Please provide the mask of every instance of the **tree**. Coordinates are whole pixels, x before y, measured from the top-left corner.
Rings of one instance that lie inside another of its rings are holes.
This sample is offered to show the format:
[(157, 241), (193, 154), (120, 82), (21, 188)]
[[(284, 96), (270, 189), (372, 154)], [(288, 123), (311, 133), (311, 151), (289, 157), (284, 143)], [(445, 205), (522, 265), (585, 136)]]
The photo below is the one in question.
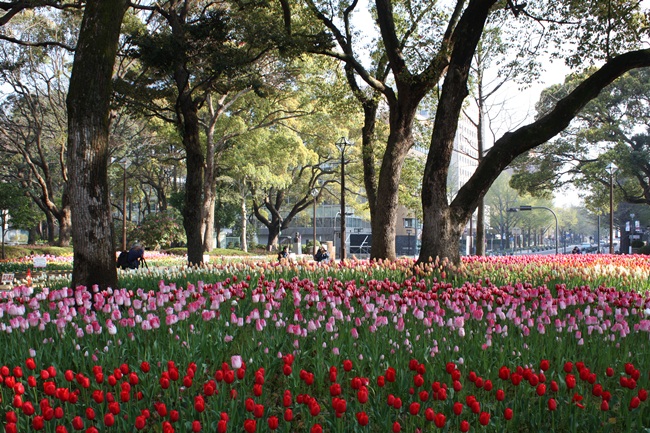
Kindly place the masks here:
[[(69, 53), (58, 47), (20, 47), (6, 42), (2, 47), (5, 62), (12, 63), (0, 71), (1, 80), (9, 90), (4, 98), (0, 115), (0, 151), (6, 155), (3, 177), (6, 181), (18, 183), (45, 215), (48, 222), (48, 240), (54, 244), (55, 220), (59, 228), (58, 245), (70, 245), (70, 209), (67, 192), (67, 171), (65, 166), (66, 128), (65, 98), (67, 89), (69, 72)], [(55, 24), (49, 22), (43, 23), (44, 17), (37, 15), (29, 18), (8, 25), (7, 31), (20, 33), (25, 27), (43, 24)]]
[[(366, 189), (371, 203), (377, 199), (377, 209), (371, 209), (373, 238), (372, 257), (394, 258), (394, 235), (399, 179), (405, 156), (412, 145), (412, 124), (420, 101), (442, 80), (441, 88), (423, 180), (422, 203), (424, 216), (423, 239), (420, 260), (425, 261), (431, 256), (443, 256), (459, 261), (458, 243), (461, 231), (491, 184), (515, 156), (542, 143), (538, 138), (558, 134), (587, 101), (595, 97), (600, 89), (627, 70), (648, 65), (648, 52), (643, 50), (630, 52), (616, 57), (615, 53), (637, 48), (640, 38), (631, 29), (645, 24), (646, 18), (624, 1), (611, 1), (606, 11), (591, 3), (585, 4), (572, 1), (519, 4), (508, 1), (505, 9), (495, 0), (458, 0), (448, 11), (443, 3), (376, 0), (373, 8), (380, 31), (381, 50), (371, 53), (373, 66), (386, 65), (397, 92), (382, 79), (384, 70), (364, 68), (352, 45), (351, 15), (360, 2), (338, 2), (306, 0), (313, 14), (322, 21), (341, 50), (320, 50), (345, 62), (346, 70), (358, 75), (373, 90), (359, 93), (360, 88), (352, 86), (355, 95), (378, 93), (384, 97), (389, 108), (390, 131), (375, 190), (367, 184)], [(446, 180), (460, 113), (468, 90), (469, 67), (488, 19), (501, 16), (512, 20), (511, 12), (514, 18), (542, 24), (538, 27), (511, 23), (509, 37), (518, 38), (525, 34), (524, 30), (538, 31), (537, 35), (526, 34), (526, 41), (533, 39), (544, 49), (549, 41), (561, 46), (569, 37), (574, 42), (575, 52), (554, 51), (558, 56), (563, 54), (574, 67), (586, 58), (592, 61), (607, 60), (606, 65), (545, 118), (504, 135), (484, 158), (474, 175), (451, 202), (447, 199)], [(552, 31), (550, 37), (541, 31)], [(621, 18), (614, 22), (612, 16)]]
[(74, 242), (74, 264), (72, 276), (73, 287), (80, 285), (91, 287), (96, 284), (102, 287), (117, 287), (117, 278), (107, 175), (107, 168), (109, 160), (109, 146), (110, 104), (112, 93), (112, 77), (121, 25), (128, 3), (123, 0), (105, 0), (100, 2), (87, 2), (78, 38), (67, 99), (68, 127), (67, 167), (70, 178), (75, 180), (70, 184), (69, 192), (72, 218), (72, 234)]
[[(595, 211), (608, 208), (609, 190), (609, 177), (604, 167), (613, 161), (619, 168), (616, 174), (617, 198), (630, 203), (650, 203), (650, 186), (648, 182), (650, 175), (650, 140), (647, 126), (650, 121), (650, 69), (632, 70), (604, 89), (597, 98), (590, 102), (565, 131), (556, 139), (542, 145), (533, 152), (527, 152), (515, 161), (516, 172), (513, 178), (513, 186), (540, 196), (570, 183), (588, 195), (588, 206)], [(538, 110), (542, 113), (548, 111), (550, 105), (573, 89), (584, 78), (584, 74), (573, 74), (566, 77), (564, 84), (550, 87), (543, 92), (538, 103)]]
[[(202, 262), (205, 238), (211, 238), (214, 203), (215, 171), (214, 156), (228, 140), (217, 141), (214, 136), (216, 122), (240, 96), (254, 90), (262, 94), (267, 72), (274, 68), (273, 61), (277, 46), (283, 43), (276, 38), (276, 28), (281, 28), (278, 19), (268, 13), (271, 6), (263, 7), (258, 3), (251, 8), (247, 1), (215, 3), (187, 0), (172, 0), (141, 8), (152, 13), (151, 22), (156, 24), (155, 28), (143, 24), (130, 36), (133, 44), (132, 54), (137, 57), (147, 74), (139, 74), (139, 70), (134, 70), (135, 76), (130, 81), (137, 84), (139, 104), (146, 111), (175, 125), (181, 137), (186, 154), (185, 204), (183, 210), (188, 246), (188, 262), (197, 264)], [(201, 136), (201, 109), (205, 104), (209, 110), (206, 119), (207, 148)], [(131, 84), (120, 86), (124, 94), (133, 93)]]

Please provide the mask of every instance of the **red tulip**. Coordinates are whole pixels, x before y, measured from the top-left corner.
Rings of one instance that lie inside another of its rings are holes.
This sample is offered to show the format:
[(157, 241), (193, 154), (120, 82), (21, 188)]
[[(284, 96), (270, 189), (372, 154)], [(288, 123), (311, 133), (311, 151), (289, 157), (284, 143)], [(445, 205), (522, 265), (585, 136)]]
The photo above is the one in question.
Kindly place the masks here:
[(5, 433), (18, 433), (17, 427), (15, 423), (7, 423), (5, 426)]
[(503, 401), (505, 398), (505, 392), (501, 389), (500, 389), (496, 391), (496, 397), (497, 401)]
[(360, 426), (365, 426), (369, 423), (369, 419), (368, 415), (364, 412), (358, 412), (356, 415), (357, 420)]
[(640, 404), (640, 400), (638, 396), (634, 396), (631, 400), (629, 406), (629, 410), (632, 410), (638, 408)]
[(455, 402), (453, 406), (453, 411), (455, 415), (459, 416), (462, 412), (463, 408), (463, 404), (459, 402)]
[(88, 420), (92, 421), (94, 420), (96, 416), (95, 412), (93, 408), (88, 407), (85, 411), (85, 415)]
[(343, 369), (347, 372), (351, 371), (352, 367), (353, 369), (353, 364), (351, 360), (347, 359), (343, 361)]
[(196, 411), (200, 413), (204, 411), (205, 409), (205, 401), (203, 397), (199, 395), (200, 396), (196, 396), (194, 402), (194, 407)]
[(256, 420), (252, 419), (246, 419), (244, 422), (244, 430), (248, 433), (255, 433), (256, 429)]
[(513, 410), (510, 408), (506, 408), (504, 411), (504, 418), (507, 420), (511, 420), (513, 416)]
[(575, 388), (576, 384), (576, 380), (575, 376), (571, 374), (567, 374), (565, 379), (567, 386), (568, 389), (572, 389)]
[(608, 411), (609, 409), (609, 405), (608, 401), (604, 400), (601, 403), (600, 407), (601, 411)]
[(323, 431), (322, 426), (319, 424), (314, 424), (310, 430), (310, 433), (322, 433)]
[(32, 426), (34, 430), (42, 430), (44, 427), (44, 418), (41, 416), (35, 416), (32, 420)]
[(564, 366), (563, 368), (566, 373), (570, 373), (571, 372), (573, 368), (573, 364), (570, 362), (565, 362)]
[(256, 404), (254, 408), (253, 413), (254, 417), (259, 418), (263, 417), (264, 413), (264, 405), (260, 404)]
[(227, 421), (223, 420), (220, 420), (217, 424), (217, 433), (226, 433), (227, 429)]
[(284, 412), (284, 420), (288, 422), (291, 422), (293, 419), (293, 413), (292, 409), (288, 408), (286, 408)]
[(433, 409), (432, 408), (428, 408), (426, 409), (425, 410), (425, 417), (427, 421), (434, 421), (435, 417), (435, 413)]
[(481, 412), (479, 418), (479, 423), (484, 426), (489, 424), (490, 418), (490, 414), (486, 412)]
[(192, 423), (192, 432), (197, 433), (201, 431), (202, 427), (200, 421), (196, 420), (195, 419)]
[(550, 411), (555, 411), (557, 408), (557, 403), (555, 399), (552, 398), (548, 400), (548, 407)]
[(395, 382), (396, 378), (396, 371), (393, 367), (390, 367), (386, 370), (385, 377), (388, 382)]
[(135, 425), (136, 429), (140, 430), (144, 429), (144, 428), (146, 424), (146, 419), (144, 416), (140, 415), (136, 417)]
[(21, 404), (21, 408), (23, 412), (26, 416), (30, 416), (34, 414), (35, 410), (33, 404), (29, 401), (28, 401)]
[(536, 390), (536, 394), (539, 396), (543, 396), (546, 392), (546, 385), (542, 383), (541, 383), (537, 385)]
[(611, 367), (607, 367), (606, 371), (606, 375), (609, 377), (612, 377), (614, 374), (614, 369)]
[(393, 433), (397, 433), (401, 432), (401, 426), (399, 422), (397, 421), (395, 421), (392, 426), (392, 431)]
[(412, 402), (409, 407), (409, 413), (414, 416), (418, 414), (420, 409), (420, 404), (416, 402)]
[(268, 425), (271, 430), (276, 430), (279, 426), (279, 420), (277, 416), (270, 416), (267, 421)]
[(540, 370), (545, 371), (547, 371), (550, 367), (550, 361), (545, 359), (540, 361)]
[(470, 425), (468, 421), (464, 420), (460, 422), (460, 431), (464, 433), (468, 432), (470, 428)]
[(443, 428), (446, 422), (446, 417), (445, 415), (441, 413), (437, 413), (435, 419), (435, 425), (439, 428)]
[(368, 400), (368, 391), (365, 389), (361, 389), (357, 394), (358, 401), (362, 404), (365, 404)]
[(180, 416), (179, 412), (176, 410), (171, 410), (169, 413), (169, 417), (171, 422), (176, 422), (179, 420)]
[(106, 413), (104, 417), (104, 425), (107, 425), (105, 426), (110, 427), (114, 425), (115, 421), (114, 416), (113, 414), (109, 412), (110, 413)]
[(79, 416), (75, 416), (72, 421), (72, 425), (75, 430), (82, 430), (84, 427), (83, 419)]
[(36, 364), (34, 359), (32, 358), (28, 358), (26, 361), (26, 367), (30, 370), (35, 370), (36, 368)]

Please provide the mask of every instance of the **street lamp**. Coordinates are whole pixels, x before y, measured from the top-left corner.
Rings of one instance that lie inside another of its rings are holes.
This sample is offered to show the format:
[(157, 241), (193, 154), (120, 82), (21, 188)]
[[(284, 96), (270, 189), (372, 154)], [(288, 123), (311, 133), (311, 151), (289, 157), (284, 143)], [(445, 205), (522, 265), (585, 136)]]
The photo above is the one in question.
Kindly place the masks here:
[(122, 224), (123, 222), (122, 233), (122, 250), (125, 251), (127, 250), (127, 231), (126, 227), (127, 217), (126, 209), (127, 205), (127, 196), (126, 192), (127, 190), (126, 186), (127, 180), (127, 168), (129, 165), (128, 159), (125, 159), (123, 165), (123, 219)]
[(9, 213), (8, 209), (1, 209), (0, 212), (0, 222), (2, 225), (1, 233), (2, 239), (2, 254), (1, 258), (5, 260), (5, 232), (7, 227), (7, 223), (9, 218)]
[(316, 205), (318, 193), (318, 190), (315, 188), (311, 190), (311, 194), (313, 197), (313, 255), (317, 254), (316, 253), (316, 236), (317, 232), (316, 221)]
[(519, 208), (510, 208), (506, 211), (511, 212), (526, 211), (530, 211), (534, 209), (543, 209), (547, 210), (552, 213), (555, 219), (555, 254), (558, 255), (558, 220), (557, 216), (553, 210), (547, 207), (541, 206), (520, 205)]
[(609, 173), (610, 177), (610, 228), (609, 235), (610, 239), (609, 252), (610, 254), (614, 254), (613, 238), (614, 238), (614, 228), (613, 205), (613, 176), (615, 172), (616, 172), (618, 168), (615, 164), (610, 162), (606, 167), (606, 171)]
[(345, 261), (346, 255), (346, 225), (345, 210), (346, 206), (345, 201), (345, 153), (347, 148), (352, 145), (345, 137), (342, 137), (335, 143), (341, 154), (341, 177), (340, 181), (341, 191), (341, 197), (340, 201), (341, 207), (340, 213), (341, 217), (341, 248), (340, 259)]

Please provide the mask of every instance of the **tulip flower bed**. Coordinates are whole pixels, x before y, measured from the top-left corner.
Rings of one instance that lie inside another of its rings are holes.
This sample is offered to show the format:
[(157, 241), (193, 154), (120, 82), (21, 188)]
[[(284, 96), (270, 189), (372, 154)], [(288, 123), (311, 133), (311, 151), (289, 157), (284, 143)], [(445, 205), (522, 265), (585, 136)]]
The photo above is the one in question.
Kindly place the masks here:
[[(585, 431), (638, 432), (650, 424), (647, 394), (650, 384), (650, 294), (622, 284), (640, 277), (647, 268), (642, 257), (622, 265), (611, 255), (601, 274), (566, 263), (566, 271), (548, 258), (467, 262), (460, 270), (437, 264), (415, 269), (410, 262), (384, 263), (355, 262), (329, 266), (301, 263), (291, 265), (239, 263), (212, 267), (207, 278), (191, 283), (192, 277), (207, 276), (209, 270), (180, 270), (168, 281), (141, 273), (138, 287), (101, 291), (95, 289), (37, 289), (21, 286), (0, 294), (0, 345), (4, 348), (0, 362), (0, 415), (6, 432), (115, 432), (134, 431), (157, 432), (350, 432), (482, 431), (491, 432)], [(592, 278), (619, 279), (620, 287), (567, 283), (583, 274)], [(557, 270), (551, 280), (568, 281), (548, 287), (536, 278), (538, 267)], [(517, 281), (528, 272), (533, 276), (526, 282)], [(455, 282), (465, 274), (468, 281)]]

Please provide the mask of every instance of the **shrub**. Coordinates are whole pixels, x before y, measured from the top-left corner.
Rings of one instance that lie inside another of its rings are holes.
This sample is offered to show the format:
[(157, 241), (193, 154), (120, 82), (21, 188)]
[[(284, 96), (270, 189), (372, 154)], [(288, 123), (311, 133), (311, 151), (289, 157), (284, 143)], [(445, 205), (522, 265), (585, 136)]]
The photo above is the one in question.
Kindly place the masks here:
[(133, 232), (133, 239), (136, 239), (146, 247), (150, 249), (158, 249), (162, 247), (167, 247), (173, 244), (182, 244), (186, 242), (185, 232), (182, 223), (182, 217), (179, 211), (173, 207), (164, 211), (147, 215), (137, 228)]

